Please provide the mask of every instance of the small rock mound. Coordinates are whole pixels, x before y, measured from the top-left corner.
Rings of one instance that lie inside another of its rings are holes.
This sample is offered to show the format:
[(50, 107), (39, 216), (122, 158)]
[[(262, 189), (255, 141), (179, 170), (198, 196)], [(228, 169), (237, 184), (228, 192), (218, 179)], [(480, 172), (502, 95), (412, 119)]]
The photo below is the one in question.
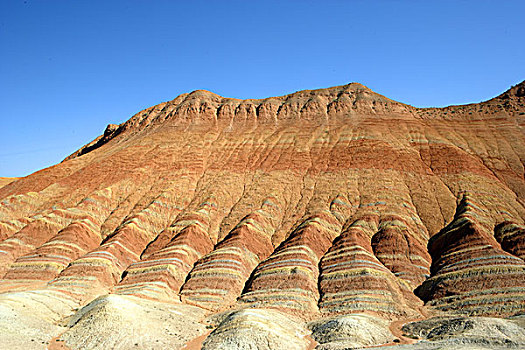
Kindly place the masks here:
[(68, 325), (70, 329), (59, 338), (69, 347), (75, 349), (153, 349), (180, 348), (190, 340), (205, 332), (205, 326), (197, 321), (204, 315), (200, 309), (185, 305), (160, 303), (130, 296), (109, 295), (98, 298), (81, 309), (73, 316)]
[(307, 349), (308, 341), (304, 338), (309, 332), (302, 324), (276, 311), (271, 310), (251, 309), (244, 309), (230, 314), (219, 324), (218, 328), (213, 331), (203, 343), (202, 350), (242, 350), (247, 349), (268, 350), (279, 349), (300, 350)]
[(353, 314), (355, 315), (340, 316), (313, 322), (308, 326), (312, 331), (312, 336), (320, 345), (315, 349), (324, 350), (330, 350), (356, 348), (385, 344), (395, 340), (388, 327), (388, 322), (378, 318), (363, 314)]

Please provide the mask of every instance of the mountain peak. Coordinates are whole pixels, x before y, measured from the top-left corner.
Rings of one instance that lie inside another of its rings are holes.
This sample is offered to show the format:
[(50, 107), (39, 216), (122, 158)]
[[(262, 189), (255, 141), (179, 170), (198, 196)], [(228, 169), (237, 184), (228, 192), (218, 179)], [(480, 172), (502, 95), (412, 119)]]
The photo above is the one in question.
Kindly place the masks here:
[[(130, 133), (135, 134), (163, 125), (185, 127), (189, 125), (202, 127), (211, 126), (234, 128), (256, 123), (263, 125), (277, 125), (291, 123), (337, 123), (353, 120), (357, 120), (370, 116), (377, 118), (443, 118), (447, 119), (451, 117), (470, 119), (476, 115), (482, 118), (489, 117), (499, 108), (500, 102), (486, 108), (486, 112), (479, 113), (477, 106), (485, 103), (462, 106), (453, 106), (442, 108), (428, 108), (420, 109), (387, 98), (356, 82), (343, 85), (311, 90), (302, 90), (282, 96), (253, 99), (241, 99), (224, 97), (206, 90), (197, 90), (180, 95), (174, 99), (146, 109), (138, 113), (121, 125), (108, 127), (103, 135), (99, 137), (70, 156), (66, 160), (85, 154), (104, 145), (118, 136), (123, 137)], [(525, 92), (525, 83), (521, 82), (493, 100), (504, 100), (503, 106), (512, 114), (519, 114), (523, 108), (519, 102)]]

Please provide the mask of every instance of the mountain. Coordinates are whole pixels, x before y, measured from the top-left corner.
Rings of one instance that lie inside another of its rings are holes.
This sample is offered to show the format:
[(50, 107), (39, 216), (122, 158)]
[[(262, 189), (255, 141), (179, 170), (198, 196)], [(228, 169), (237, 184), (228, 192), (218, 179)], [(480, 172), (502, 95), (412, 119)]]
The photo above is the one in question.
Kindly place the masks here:
[[(68, 347), (72, 349), (133, 348), (195, 348), (216, 349), (329, 349), (415, 342), (417, 337), (430, 340), (407, 346), (414, 348), (446, 344), (524, 345), (525, 337), (520, 316), (525, 314), (525, 136), (525, 81), (499, 96), (481, 103), (441, 108), (418, 108), (388, 99), (357, 83), (263, 99), (238, 100), (199, 90), (143, 110), (120, 125), (109, 124), (104, 133), (56, 165), (0, 187), (0, 342), (9, 348)], [(486, 329), (499, 329), (488, 339)]]
[(0, 187), (2, 187), (18, 179), (18, 178), (1, 177), (0, 178)]

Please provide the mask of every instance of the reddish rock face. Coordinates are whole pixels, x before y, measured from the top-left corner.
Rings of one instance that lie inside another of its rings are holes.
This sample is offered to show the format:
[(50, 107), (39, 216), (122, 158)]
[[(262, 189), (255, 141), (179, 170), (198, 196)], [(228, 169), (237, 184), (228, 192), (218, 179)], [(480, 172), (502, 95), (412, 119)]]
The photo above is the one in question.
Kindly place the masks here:
[(420, 240), (416, 234), (404, 223), (403, 219), (395, 217), (390, 217), (382, 221), (381, 228), (372, 236), (372, 248), (379, 261), (398, 277), (408, 282), (414, 288), (429, 277), (430, 257), (426, 249), (426, 244)]
[(436, 309), (450, 312), (474, 315), (512, 315), (525, 310), (525, 261), (502, 250), (494, 238), (493, 233), (489, 231), (485, 219), (486, 211), (481, 204), (475, 202), (465, 195), (459, 204), (454, 221), (430, 239), (429, 248), (433, 261), (431, 269), (432, 276), (418, 288), (417, 294), (431, 306)]
[(0, 187), (2, 187), (18, 179), (19, 178), (12, 178), (4, 177), (0, 177)]
[(510, 315), (525, 311), (524, 289), (525, 149), (525, 103), (524, 82), (490, 101), (472, 105), (419, 109), (388, 99), (357, 83), (259, 100), (228, 99), (206, 91), (194, 91), (140, 112), (121, 125), (109, 125), (105, 133), (58, 164), (7, 184), (0, 183), (0, 292), (24, 290), (82, 306), (94, 298), (107, 293), (128, 294), (143, 298), (186, 303), (216, 312), (232, 308), (273, 308), (309, 319), (363, 312), (391, 319), (418, 317), (429, 312)]

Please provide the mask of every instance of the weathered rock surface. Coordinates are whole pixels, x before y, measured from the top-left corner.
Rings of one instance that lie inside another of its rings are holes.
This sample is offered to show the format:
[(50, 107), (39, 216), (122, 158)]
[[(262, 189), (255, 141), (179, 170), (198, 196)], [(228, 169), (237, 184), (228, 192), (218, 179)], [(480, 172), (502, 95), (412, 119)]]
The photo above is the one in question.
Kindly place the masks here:
[(57, 339), (70, 348), (83, 349), (155, 349), (180, 348), (193, 338), (205, 331), (205, 326), (200, 322), (204, 315), (203, 310), (180, 304), (171, 304), (156, 302), (129, 296), (108, 295), (95, 300), (77, 312), (69, 321), (67, 325), (68, 329)]
[(188, 303), (211, 309), (218, 309), (233, 304), (242, 291), (245, 283), (253, 269), (266, 257), (272, 252), (273, 248), (271, 238), (275, 231), (276, 223), (279, 219), (280, 208), (275, 198), (269, 198), (264, 201), (262, 208), (249, 214), (241, 220), (222, 242), (217, 245), (213, 250), (196, 263), (187, 281), (181, 290), (182, 300)]
[(395, 275), (379, 261), (372, 250), (371, 241), (373, 233), (377, 231), (378, 216), (368, 216), (354, 222), (334, 241), (329, 251), (325, 254), (320, 263), (321, 273), (319, 280), (319, 288), (321, 295), (319, 306), (324, 314), (332, 315), (362, 312), (373, 313), (390, 318), (406, 317), (410, 315), (414, 316), (418, 314), (416, 309), (423, 304), (410, 292), (412, 291), (403, 280), (397, 279)]
[(304, 316), (311, 313), (318, 313), (317, 303), (319, 298), (318, 285), (318, 268), (319, 260), (328, 249), (332, 241), (339, 234), (341, 227), (334, 215), (329, 212), (321, 212), (310, 217), (291, 233), (288, 238), (279, 246), (271, 256), (259, 265), (248, 282), (240, 301), (256, 307), (265, 307), (287, 309), (295, 313), (299, 313)]
[(120, 294), (131, 294), (169, 300), (176, 297), (181, 287), (194, 264), (203, 254), (212, 250), (213, 246), (212, 240), (208, 235), (211, 217), (215, 211), (215, 202), (208, 200), (202, 204), (199, 210), (183, 215), (173, 223), (170, 227), (159, 234), (156, 240), (149, 245), (144, 252), (141, 260), (130, 265), (123, 274), (123, 278), (118, 285), (116, 292)]
[[(62, 301), (57, 301), (34, 293), (30, 295), (22, 295), (15, 293), (5, 293), (0, 296), (0, 331), (1, 347), (5, 349), (21, 350), (30, 349), (45, 349), (52, 339), (58, 336), (67, 329), (61, 322), (60, 318), (56, 317), (57, 313), (63, 312)], [(51, 308), (56, 311), (50, 311)]]
[(504, 222), (496, 226), (495, 231), (495, 237), (500, 244), (502, 249), (520, 258), (525, 261), (525, 226), (516, 224), (511, 222)]
[(480, 339), (496, 344), (497, 343), (519, 345), (525, 345), (525, 329), (512, 319), (502, 319), (483, 317), (458, 317), (456, 318), (438, 318), (410, 323), (403, 327), (403, 331), (410, 336), (428, 340), (435, 341), (461, 337), (463, 338)]
[[(490, 101), (470, 105), (420, 109), (391, 100), (357, 83), (259, 100), (225, 98), (206, 91), (194, 91), (140, 112), (123, 124), (107, 126), (105, 133), (55, 166), (9, 183), (0, 182), (0, 345), (27, 349), (66, 345), (73, 349), (185, 347), (226, 348), (317, 348), (332, 349), (412, 341), (399, 333), (399, 324), (441, 316), (434, 329), (459, 329), (472, 320), (474, 333), (449, 333), (438, 339), (419, 332), (420, 342), (397, 346), (413, 348), (516, 346), (522, 341), (516, 318), (525, 313), (525, 133), (525, 81)], [(505, 329), (498, 341), (483, 336), (494, 329)], [(514, 317), (510, 320), (469, 319), (464, 316)]]

